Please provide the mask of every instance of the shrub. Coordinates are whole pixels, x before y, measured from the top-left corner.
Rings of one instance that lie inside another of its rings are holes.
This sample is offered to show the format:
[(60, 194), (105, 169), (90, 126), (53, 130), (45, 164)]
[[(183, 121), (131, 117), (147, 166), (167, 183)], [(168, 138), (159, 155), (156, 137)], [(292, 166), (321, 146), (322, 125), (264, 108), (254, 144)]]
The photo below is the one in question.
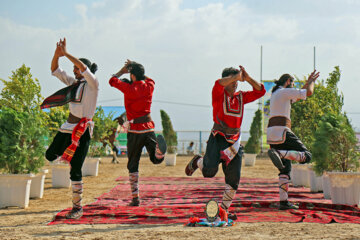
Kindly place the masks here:
[(251, 153), (256, 154), (260, 153), (261, 149), (262, 126), (262, 112), (259, 108), (255, 113), (250, 129), (250, 137), (247, 142), (244, 148), (245, 153)]
[(1, 122), (0, 124), (1, 128), (0, 167), (4, 173), (27, 173), (31, 172), (36, 173), (44, 164), (45, 140), (47, 133), (45, 129), (47, 116), (44, 112), (40, 110), (40, 105), (42, 101), (42, 97), (40, 93), (41, 89), (37, 79), (33, 79), (29, 68), (23, 65), (13, 73), (8, 81), (0, 79), (3, 83), (4, 87), (1, 92), (0, 107)]
[(325, 171), (339, 171), (341, 172), (356, 171), (359, 166), (358, 160), (360, 155), (358, 151), (356, 135), (352, 127), (345, 114), (338, 114), (328, 113), (323, 118), (318, 129), (315, 134), (315, 140), (313, 144), (313, 159), (315, 160), (315, 164), (314, 168), (317, 174), (321, 175)]
[[(292, 130), (302, 141), (309, 150), (312, 151), (312, 145), (314, 141), (314, 134), (319, 127), (319, 124), (322, 118), (326, 113), (339, 114), (341, 113), (343, 104), (343, 95), (339, 91), (337, 85), (340, 80), (340, 71), (339, 67), (335, 67), (334, 71), (330, 73), (328, 78), (324, 81), (317, 82), (314, 89), (314, 94), (305, 101), (298, 101), (292, 105), (291, 116), (292, 126)], [(305, 83), (304, 79), (301, 83)]]
[(177, 149), (177, 145), (178, 145), (176, 132), (174, 130), (169, 116), (164, 110), (160, 110), (162, 123), (163, 130), (163, 134), (168, 147), (167, 150), (168, 153), (175, 153)]
[(113, 113), (109, 113), (107, 117), (104, 112), (104, 111), (100, 105), (96, 110), (95, 114), (93, 118), (95, 125), (93, 133), (93, 137), (90, 143), (90, 146), (88, 155), (92, 157), (104, 156), (106, 153), (106, 146), (111, 144), (109, 142), (109, 138), (113, 132), (114, 127), (116, 129), (118, 124), (117, 121), (113, 121), (112, 119), (113, 117)]

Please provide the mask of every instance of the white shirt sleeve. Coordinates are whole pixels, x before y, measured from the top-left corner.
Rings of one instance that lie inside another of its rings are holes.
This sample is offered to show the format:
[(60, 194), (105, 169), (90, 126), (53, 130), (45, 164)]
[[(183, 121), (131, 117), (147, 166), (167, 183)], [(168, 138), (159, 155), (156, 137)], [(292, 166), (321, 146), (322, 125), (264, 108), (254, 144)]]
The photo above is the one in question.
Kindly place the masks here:
[(67, 75), (67, 73), (59, 67), (53, 72), (52, 71), (52, 75), (56, 77), (64, 83), (69, 86), (73, 84), (76, 81), (75, 78), (71, 77), (72, 76)]
[(300, 99), (305, 100), (306, 100), (307, 94), (307, 90), (305, 89), (287, 88), (283, 88), (282, 91), (283, 96), (284, 96), (289, 99), (294, 101), (292, 102), (294, 102)]
[(92, 73), (91, 72), (87, 67), (84, 71), (85, 72), (81, 72), (81, 73), (84, 77), (87, 82), (91, 88), (96, 89), (100, 88), (99, 87), (99, 83), (95, 75)]

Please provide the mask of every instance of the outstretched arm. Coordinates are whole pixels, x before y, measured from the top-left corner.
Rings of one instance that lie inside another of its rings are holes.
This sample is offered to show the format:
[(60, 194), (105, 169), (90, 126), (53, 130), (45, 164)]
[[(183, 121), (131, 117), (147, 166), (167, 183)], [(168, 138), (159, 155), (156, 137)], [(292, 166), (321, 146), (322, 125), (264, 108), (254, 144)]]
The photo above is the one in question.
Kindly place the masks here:
[(307, 96), (311, 96), (313, 94), (315, 82), (317, 78), (318, 78), (320, 73), (315, 70), (310, 74), (310, 76), (308, 78), (307, 82), (305, 84), (302, 88), (302, 89), (306, 89), (307, 91)]
[(73, 56), (69, 53), (67, 52), (66, 43), (66, 38), (62, 39), (64, 40), (60, 40), (59, 45), (60, 50), (63, 55), (64, 56), (68, 58), (81, 72), (84, 72), (86, 69), (88, 67), (77, 58)]
[(242, 77), (243, 81), (247, 81), (255, 90), (260, 91), (262, 89), (262, 85), (258, 82), (250, 77), (246, 71), (245, 70), (243, 66), (240, 66), (241, 72)]
[(51, 63), (51, 71), (54, 72), (57, 68), (58, 70), (59, 64), (59, 58), (63, 56), (62, 52), (60, 48), (60, 43), (59, 41), (56, 45), (56, 49)]

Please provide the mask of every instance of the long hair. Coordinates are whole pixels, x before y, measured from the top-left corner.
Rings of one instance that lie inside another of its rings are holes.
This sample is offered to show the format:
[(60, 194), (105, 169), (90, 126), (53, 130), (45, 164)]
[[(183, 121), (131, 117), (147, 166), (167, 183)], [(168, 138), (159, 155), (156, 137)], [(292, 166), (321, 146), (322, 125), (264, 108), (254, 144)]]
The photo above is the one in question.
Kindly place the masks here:
[(290, 78), (293, 79), (293, 77), (289, 74), (283, 74), (279, 79), (279, 80), (274, 81), (276, 85), (272, 88), (272, 93), (274, 93), (277, 89), (278, 91), (279, 87), (284, 85), (286, 81)]

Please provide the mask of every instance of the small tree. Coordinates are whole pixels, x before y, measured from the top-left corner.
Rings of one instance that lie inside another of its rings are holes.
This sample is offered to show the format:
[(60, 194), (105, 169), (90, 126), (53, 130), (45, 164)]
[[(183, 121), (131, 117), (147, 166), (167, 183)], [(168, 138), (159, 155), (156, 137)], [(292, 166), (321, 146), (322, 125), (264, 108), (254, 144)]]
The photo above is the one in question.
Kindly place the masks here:
[(178, 145), (176, 132), (174, 130), (169, 116), (164, 110), (160, 110), (161, 116), (162, 121), (163, 133), (166, 143), (168, 147), (167, 149), (168, 153), (175, 153)]
[(69, 112), (68, 105), (63, 105), (65, 106), (62, 106), (51, 108), (49, 112), (48, 113), (48, 117), (47, 128), (49, 132), (49, 136), (51, 139), (54, 138), (62, 124), (66, 121), (69, 115)]
[(313, 158), (315, 162), (315, 166), (314, 168), (317, 174), (321, 175), (325, 171), (342, 171), (340, 172), (356, 171), (359, 166), (358, 160), (360, 156), (358, 151), (356, 135), (346, 115), (344, 114), (336, 114), (328, 113), (323, 118), (318, 129), (315, 134), (315, 140), (313, 144)]
[[(45, 126), (46, 126), (47, 114), (40, 110), (40, 105), (42, 101), (42, 97), (40, 93), (41, 88), (38, 80), (33, 78), (28, 67), (24, 65), (15, 71), (8, 81), (0, 79), (3, 83), (4, 87), (1, 92), (0, 106), (1, 122), (1, 133), (0, 162), (2, 162), (0, 165), (4, 172), (11, 173), (25, 173), (32, 172), (36, 173), (44, 164), (45, 138), (47, 134)], [(11, 153), (8, 152), (7, 147), (12, 149)]]
[[(340, 70), (338, 66), (336, 66), (334, 71), (330, 73), (328, 78), (324, 81), (317, 82), (314, 89), (314, 94), (305, 101), (298, 101), (292, 105), (291, 115), (292, 125), (292, 130), (302, 141), (305, 145), (307, 147), (312, 151), (312, 145), (314, 141), (314, 134), (318, 128), (320, 122), (322, 118), (326, 113), (339, 114), (341, 113), (343, 104), (343, 95), (339, 91), (337, 85), (340, 80)], [(304, 84), (305, 82), (305, 78), (302, 82)]]
[(261, 150), (262, 127), (262, 112), (259, 108), (255, 113), (250, 129), (250, 137), (247, 142), (244, 149), (245, 152), (248, 153), (258, 154)]
[(109, 143), (109, 138), (113, 132), (114, 127), (116, 129), (118, 124), (117, 121), (113, 121), (112, 119), (113, 117), (113, 113), (110, 113), (106, 116), (101, 106), (99, 106), (96, 110), (95, 114), (93, 118), (95, 125), (93, 133), (93, 137), (90, 143), (89, 154), (89, 156), (93, 157), (98, 156), (104, 156), (106, 153), (106, 146), (111, 143)]

